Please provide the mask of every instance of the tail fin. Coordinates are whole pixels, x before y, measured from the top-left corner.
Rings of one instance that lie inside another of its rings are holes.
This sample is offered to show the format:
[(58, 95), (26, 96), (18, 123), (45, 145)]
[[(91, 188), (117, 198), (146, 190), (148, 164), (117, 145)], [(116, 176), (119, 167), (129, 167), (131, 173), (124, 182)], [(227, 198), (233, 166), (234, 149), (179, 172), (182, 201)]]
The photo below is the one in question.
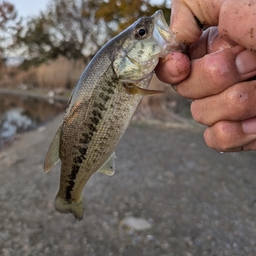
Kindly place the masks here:
[(77, 203), (73, 202), (69, 202), (63, 199), (57, 194), (54, 205), (56, 210), (62, 213), (72, 213), (76, 219), (81, 220), (83, 219), (83, 210), (82, 197)]

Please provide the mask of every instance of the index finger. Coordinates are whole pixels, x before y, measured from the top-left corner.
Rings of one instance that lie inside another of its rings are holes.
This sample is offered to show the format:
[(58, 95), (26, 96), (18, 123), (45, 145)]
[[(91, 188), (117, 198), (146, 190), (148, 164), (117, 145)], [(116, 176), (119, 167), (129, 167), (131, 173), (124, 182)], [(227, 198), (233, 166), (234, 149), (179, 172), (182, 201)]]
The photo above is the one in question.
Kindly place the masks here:
[(184, 0), (173, 0), (171, 7), (171, 22), (170, 27), (172, 31), (176, 34), (178, 40), (188, 45), (189, 45), (197, 41), (200, 37), (202, 33), (202, 30), (198, 24), (198, 22), (206, 26), (213, 26), (218, 25), (219, 12), (222, 2), (221, 0), (211, 0), (211, 4), (208, 3), (208, 1)]
[[(198, 99), (217, 94), (234, 84), (249, 78), (252, 73), (243, 75), (238, 72), (235, 59), (238, 54), (243, 51), (243, 47), (237, 46), (232, 48), (228, 48), (214, 53), (205, 55), (203, 58), (196, 59), (191, 62), (191, 71), (189, 76), (184, 80), (178, 84), (177, 89), (178, 93), (185, 97), (192, 99)], [(254, 56), (251, 57), (254, 59)]]

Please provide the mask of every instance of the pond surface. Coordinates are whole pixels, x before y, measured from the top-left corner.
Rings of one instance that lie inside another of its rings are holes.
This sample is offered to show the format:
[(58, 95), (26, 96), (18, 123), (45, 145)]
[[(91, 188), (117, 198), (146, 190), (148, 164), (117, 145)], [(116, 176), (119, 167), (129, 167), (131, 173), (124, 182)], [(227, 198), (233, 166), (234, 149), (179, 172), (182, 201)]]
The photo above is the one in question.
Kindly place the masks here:
[(18, 95), (8, 94), (4, 94), (0, 94), (0, 148), (8, 141), (13, 138), (19, 133), (29, 130), (34, 129), (40, 125), (50, 120), (60, 113), (64, 111), (66, 107), (66, 101), (55, 101), (52, 99), (48, 100), (22, 95)]

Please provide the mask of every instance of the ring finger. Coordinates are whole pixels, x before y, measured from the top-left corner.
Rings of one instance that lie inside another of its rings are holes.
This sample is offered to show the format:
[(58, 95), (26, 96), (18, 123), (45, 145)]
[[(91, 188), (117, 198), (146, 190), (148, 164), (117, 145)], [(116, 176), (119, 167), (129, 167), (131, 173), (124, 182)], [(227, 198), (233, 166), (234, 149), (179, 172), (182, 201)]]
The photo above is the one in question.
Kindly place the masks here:
[(221, 121), (206, 129), (204, 133), (204, 138), (206, 143), (209, 147), (214, 149), (220, 152), (238, 152), (243, 150), (247, 151), (248, 150), (256, 150), (256, 132), (247, 134), (244, 128), (244, 122), (249, 122), (254, 123), (255, 129), (256, 127), (256, 118), (252, 118), (243, 122)]
[(236, 84), (217, 95), (212, 96), (197, 100), (194, 100), (191, 105), (191, 112), (194, 119), (198, 122), (207, 126), (211, 126), (217, 122), (223, 120), (234, 121), (238, 121), (250, 118), (256, 116), (256, 110), (255, 106), (256, 98), (256, 80), (252, 80)]

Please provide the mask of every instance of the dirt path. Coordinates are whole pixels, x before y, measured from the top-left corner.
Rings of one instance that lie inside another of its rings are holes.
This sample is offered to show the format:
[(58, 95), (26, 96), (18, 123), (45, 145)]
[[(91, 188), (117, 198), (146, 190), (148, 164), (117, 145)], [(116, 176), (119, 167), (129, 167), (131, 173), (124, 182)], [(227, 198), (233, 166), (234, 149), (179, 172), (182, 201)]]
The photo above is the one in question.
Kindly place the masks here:
[[(32, 255), (39, 256), (67, 255), (84, 256), (157, 256), (242, 255), (251, 256), (256, 255), (256, 185), (255, 152), (244, 153), (220, 154), (207, 148), (203, 142), (201, 129), (191, 129), (171, 128), (134, 124), (130, 126), (116, 151), (116, 173), (112, 178), (100, 173), (93, 175), (83, 192), (85, 210), (84, 219), (78, 223), (71, 215), (58, 214), (54, 209), (53, 204), (59, 181), (59, 166), (44, 175), (43, 168), (43, 160), (49, 144), (63, 117), (59, 116), (44, 128), (24, 134), (10, 146), (0, 153), (0, 255), (7, 256), (11, 255), (20, 256)], [(119, 222), (128, 216), (143, 218), (152, 227), (143, 231), (137, 231), (121, 226)]]

